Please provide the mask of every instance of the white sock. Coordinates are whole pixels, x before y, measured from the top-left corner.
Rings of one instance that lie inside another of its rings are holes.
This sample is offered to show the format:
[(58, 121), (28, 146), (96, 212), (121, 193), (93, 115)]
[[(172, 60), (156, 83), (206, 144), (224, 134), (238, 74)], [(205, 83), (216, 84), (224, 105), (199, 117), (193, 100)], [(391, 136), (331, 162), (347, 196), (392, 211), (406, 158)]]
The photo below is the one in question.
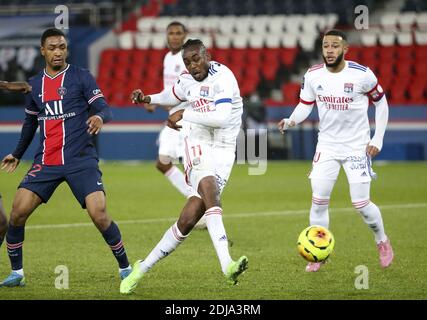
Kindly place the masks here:
[(157, 262), (171, 253), (186, 239), (188, 235), (184, 236), (179, 230), (176, 223), (168, 229), (165, 233), (163, 237), (160, 241), (145, 259), (140, 264), (140, 270), (144, 273), (151, 269)]
[(208, 209), (205, 213), (207, 228), (209, 233), (218, 257), (221, 265), (221, 268), (224, 274), (226, 273), (226, 268), (232, 261), (231, 257), (229, 253), (228, 245), (228, 241), (223, 223), (222, 216), (222, 208), (216, 206)]
[(318, 225), (322, 226), (326, 228), (329, 228), (329, 213), (328, 209), (329, 205), (329, 198), (325, 199), (322, 199), (313, 195), (312, 201), (312, 205), (310, 211), (310, 225)]
[(329, 213), (328, 209), (330, 196), (334, 186), (336, 180), (331, 180), (311, 179), (312, 195), (312, 205), (310, 211), (310, 225), (319, 225), (324, 227), (329, 228)]
[(17, 273), (22, 276), (24, 276), (24, 271), (22, 267), (21, 269), (17, 270), (12, 270), (12, 271)]
[(373, 232), (375, 236), (376, 243), (387, 240), (387, 237), (384, 231), (384, 227), (382, 218), (381, 213), (378, 207), (373, 203), (368, 200), (369, 203), (363, 207), (358, 209), (358, 210), (362, 217), (365, 222)]
[(186, 183), (184, 174), (175, 166), (173, 166), (164, 174), (171, 183), (177, 189), (187, 198), (192, 194), (192, 190), (190, 186)]
[(373, 232), (375, 236), (375, 240), (378, 244), (381, 241), (387, 241), (387, 236), (385, 235), (383, 222), (380, 210), (375, 204), (370, 201), (370, 183), (355, 183), (350, 185), (350, 191), (353, 207), (361, 214), (363, 219)]

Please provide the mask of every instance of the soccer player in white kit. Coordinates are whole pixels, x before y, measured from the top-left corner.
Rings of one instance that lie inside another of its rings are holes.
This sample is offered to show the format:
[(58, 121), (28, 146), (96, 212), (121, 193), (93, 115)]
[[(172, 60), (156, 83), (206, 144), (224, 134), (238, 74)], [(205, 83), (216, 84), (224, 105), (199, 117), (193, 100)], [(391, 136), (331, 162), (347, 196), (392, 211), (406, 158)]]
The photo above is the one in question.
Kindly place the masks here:
[[(324, 35), (322, 45), (322, 54), (325, 63), (312, 66), (306, 73), (302, 83), (299, 103), (289, 118), (282, 119), (277, 126), (282, 133), (289, 128), (304, 121), (311, 112), (315, 103), (318, 109), (319, 117), (319, 128), (318, 141), (310, 175), (312, 190), (312, 203), (310, 213), (310, 225), (319, 225), (329, 228), (329, 215), (328, 211), (330, 196), (342, 165), (344, 169), (349, 183), (352, 203), (354, 207), (361, 215), (366, 224), (370, 227), (374, 234), (379, 254), (381, 267), (387, 268), (391, 263), (394, 256), (390, 241), (384, 231), (384, 227), (380, 210), (370, 199), (370, 186), (371, 178), (375, 175), (371, 168), (371, 158), (375, 157), (381, 150), (388, 119), (388, 104), (383, 91), (376, 77), (370, 69), (355, 62), (343, 60), (348, 50), (347, 40), (345, 34), (338, 30), (331, 30)], [(370, 128), (367, 112), (370, 97), (376, 107), (375, 118), (376, 127), (374, 136), (370, 139)], [(321, 268), (322, 263), (307, 263), (306, 272), (316, 272)]]
[[(184, 157), (184, 133), (165, 126), (160, 132), (158, 142), (159, 146), (158, 153), (158, 158), (156, 162), (156, 167), (171, 183), (177, 190), (187, 198), (192, 195), (192, 188), (186, 183), (184, 174), (180, 170), (173, 162)], [(165, 55), (163, 63), (163, 80), (164, 90), (170, 89), (175, 83), (182, 72), (186, 70), (180, 51), (181, 51), (185, 39), (188, 33), (186, 28), (180, 21), (173, 21), (166, 27), (168, 49), (171, 50)], [(177, 111), (185, 108), (186, 103), (184, 102), (176, 106), (160, 106), (168, 111), (170, 115)], [(198, 222), (195, 227), (201, 229), (207, 228), (204, 215)], [(147, 111), (154, 112), (157, 105), (152, 104), (143, 105)]]
[(193, 189), (193, 194), (187, 201), (177, 222), (168, 229), (161, 240), (145, 259), (137, 261), (131, 274), (121, 284), (120, 293), (128, 294), (134, 291), (139, 281), (147, 271), (151, 269), (155, 263), (175, 250), (187, 237), (200, 217), (205, 213), (207, 228), (220, 262), (221, 268), (228, 283), (236, 285), (238, 276), (246, 270), (248, 265), (248, 260), (246, 256), (240, 257), (237, 261), (233, 261), (229, 252), (227, 236), (223, 223), (220, 195), (228, 180), (234, 163), (235, 156), (236, 140), (240, 129), (243, 106), (237, 81), (230, 69), (219, 63), (211, 61), (204, 45), (200, 40), (189, 40), (184, 44), (182, 53), (184, 62), (188, 72), (184, 72), (170, 90), (153, 95), (145, 96), (140, 89), (133, 91), (133, 103), (151, 103), (165, 105), (176, 105), (184, 101), (189, 101), (189, 106), (184, 110), (180, 110), (169, 116), (168, 126), (175, 129), (181, 128), (178, 122), (182, 119), (191, 125), (185, 139), (185, 168), (187, 180)]

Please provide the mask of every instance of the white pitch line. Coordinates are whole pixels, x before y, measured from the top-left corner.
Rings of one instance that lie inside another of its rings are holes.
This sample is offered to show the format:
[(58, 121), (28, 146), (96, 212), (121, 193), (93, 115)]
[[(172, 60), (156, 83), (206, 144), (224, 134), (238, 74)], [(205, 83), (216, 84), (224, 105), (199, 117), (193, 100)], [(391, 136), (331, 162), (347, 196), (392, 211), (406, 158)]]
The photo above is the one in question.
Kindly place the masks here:
[[(305, 209), (301, 210), (297, 210), (275, 211), (263, 212), (245, 213), (227, 214), (223, 217), (227, 219), (232, 218), (242, 218), (257, 217), (264, 216), (262, 217), (275, 216), (285, 216), (305, 214), (309, 214), (309, 209)], [(26, 230), (31, 229), (40, 229), (63, 228), (86, 227), (94, 226), (94, 223), (73, 223), (71, 224), (50, 224), (34, 225), (26, 226)], [(142, 223), (146, 223), (171, 222), (176, 221), (178, 217), (147, 219), (114, 221), (119, 225)], [(380, 210), (399, 209), (423, 208), (427, 207), (427, 203), (414, 203), (410, 204), (384, 205), (380, 206)], [(334, 212), (353, 212), (356, 210), (353, 208), (336, 208), (329, 211)]]

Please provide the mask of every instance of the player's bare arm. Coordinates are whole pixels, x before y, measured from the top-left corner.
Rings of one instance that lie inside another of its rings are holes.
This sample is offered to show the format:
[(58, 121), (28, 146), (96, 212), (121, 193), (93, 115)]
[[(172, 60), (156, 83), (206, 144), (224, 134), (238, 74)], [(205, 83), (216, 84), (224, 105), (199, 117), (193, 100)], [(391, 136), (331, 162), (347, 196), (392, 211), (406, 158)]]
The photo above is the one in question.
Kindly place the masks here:
[(26, 93), (31, 92), (32, 88), (27, 82), (14, 82), (0, 81), (0, 89), (3, 89), (12, 91), (16, 91)]
[(11, 154), (9, 154), (3, 158), (1, 166), (1, 170), (5, 170), (7, 173), (11, 173), (15, 171), (20, 162), (20, 160), (16, 158)]
[(372, 158), (373, 158), (378, 155), (380, 151), (379, 150), (377, 147), (370, 145), (368, 145), (366, 149), (367, 154)]
[(141, 103), (150, 104), (151, 100), (150, 96), (145, 96), (141, 89), (137, 89), (132, 92), (131, 97), (132, 103), (137, 104)]
[(284, 134), (286, 130), (294, 126), (295, 126), (295, 121), (291, 120), (287, 118), (283, 118), (278, 124), (278, 128), (282, 135), (283, 134)]
[(167, 124), (168, 126), (169, 127), (175, 130), (178, 130), (183, 127), (181, 125), (177, 125), (177, 122), (181, 120), (183, 116), (184, 110), (185, 109), (183, 109), (174, 113), (169, 116)]
[(92, 116), (87, 120), (88, 129), (87, 132), (90, 134), (98, 134), (100, 131), (103, 125), (103, 120), (100, 116), (96, 115)]

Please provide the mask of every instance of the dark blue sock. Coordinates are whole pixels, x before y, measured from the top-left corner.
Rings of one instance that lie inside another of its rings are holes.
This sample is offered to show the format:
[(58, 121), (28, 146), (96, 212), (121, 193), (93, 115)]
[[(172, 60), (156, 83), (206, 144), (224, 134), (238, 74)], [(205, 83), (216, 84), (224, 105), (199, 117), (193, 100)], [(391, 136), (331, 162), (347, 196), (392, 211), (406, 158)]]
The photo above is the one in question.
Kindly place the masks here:
[(120, 268), (128, 268), (129, 264), (126, 252), (123, 243), (122, 243), (120, 231), (117, 225), (112, 221), (111, 225), (102, 233), (102, 235), (107, 243), (110, 247), (114, 255), (118, 262)]
[(6, 241), (7, 249), (9, 257), (11, 264), (12, 270), (18, 270), (23, 268), (23, 253), (22, 249), (24, 238), (25, 230), (25, 226), (14, 226), (9, 224), (8, 230), (6, 236)]

